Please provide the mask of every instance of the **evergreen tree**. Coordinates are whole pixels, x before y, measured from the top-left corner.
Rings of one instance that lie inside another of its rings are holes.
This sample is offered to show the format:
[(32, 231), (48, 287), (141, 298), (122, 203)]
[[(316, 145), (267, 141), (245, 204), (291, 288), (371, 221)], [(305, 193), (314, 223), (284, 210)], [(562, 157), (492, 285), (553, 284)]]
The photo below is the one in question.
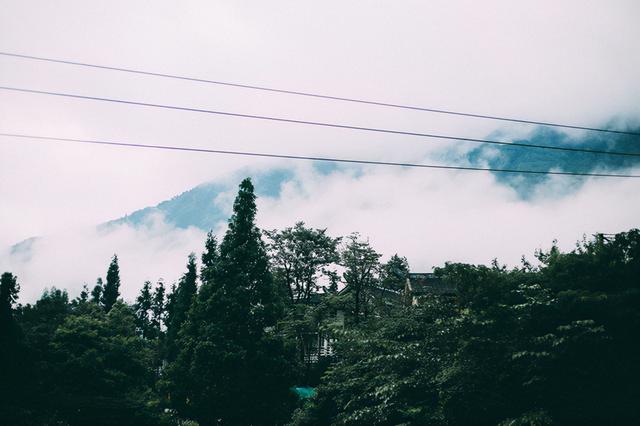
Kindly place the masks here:
[(87, 284), (85, 283), (79, 296), (78, 301), (81, 303), (85, 303), (88, 301), (89, 297), (89, 290)]
[(167, 320), (167, 338), (166, 342), (167, 352), (167, 359), (172, 362), (177, 354), (178, 350), (176, 342), (180, 329), (187, 318), (187, 314), (192, 304), (197, 291), (197, 267), (195, 254), (191, 253), (188, 257), (187, 270), (180, 280), (173, 294), (171, 310)]
[(91, 293), (91, 302), (92, 302), (97, 305), (101, 305), (102, 296), (103, 288), (103, 281), (101, 277), (100, 277), (98, 278), (97, 279), (96, 284), (92, 290)]
[(148, 338), (152, 337), (151, 314), (152, 305), (151, 282), (149, 281), (145, 281), (133, 307), (136, 320), (136, 325), (143, 337)]
[(253, 186), (248, 178), (241, 183), (233, 209), (233, 215), (217, 256), (213, 256), (215, 245), (210, 243), (207, 252), (215, 262), (208, 265), (212, 273), (203, 284), (190, 316), (181, 333), (180, 354), (170, 370), (173, 402), (178, 410), (198, 420), (201, 425), (265, 425), (282, 424), (287, 420), (290, 407), (291, 366), (282, 341), (274, 332), (274, 328), (283, 311), (282, 304), (273, 282), (265, 247), (255, 223), (256, 207)]
[(0, 313), (3, 318), (10, 315), (13, 305), (17, 300), (20, 287), (15, 276), (9, 272), (4, 272), (0, 278)]
[(205, 249), (203, 253), (201, 258), (202, 262), (201, 273), (201, 279), (202, 283), (207, 283), (213, 281), (213, 276), (218, 259), (218, 245), (217, 240), (212, 231), (208, 231), (207, 238), (205, 244)]
[(106, 277), (106, 282), (103, 288), (101, 299), (104, 306), (105, 312), (109, 312), (120, 296), (119, 290), (120, 284), (120, 280), (118, 260), (117, 255), (114, 254), (108, 269)]
[(165, 310), (164, 320), (166, 328), (168, 329), (173, 313), (176, 304), (177, 292), (177, 285), (175, 282), (171, 284), (169, 291), (166, 295)]
[(165, 322), (166, 314), (165, 287), (162, 278), (157, 283), (153, 294), (151, 308), (151, 325), (154, 332), (156, 336), (160, 336), (162, 332), (162, 328)]
[(406, 257), (401, 257), (396, 254), (394, 254), (386, 264), (382, 265), (381, 272), (381, 283), (382, 287), (396, 291), (404, 289), (406, 281), (409, 276), (409, 265)]
[(222, 313), (234, 319), (230, 323), (238, 334), (247, 333), (261, 335), (265, 327), (273, 326), (282, 312), (282, 308), (269, 268), (269, 261), (260, 231), (255, 224), (256, 209), (254, 189), (250, 179), (245, 179), (240, 185), (239, 192), (233, 206), (233, 214), (229, 222), (229, 226), (221, 244), (218, 264), (215, 270), (214, 279), (218, 291), (215, 303), (224, 305), (224, 298), (229, 298), (231, 309)]

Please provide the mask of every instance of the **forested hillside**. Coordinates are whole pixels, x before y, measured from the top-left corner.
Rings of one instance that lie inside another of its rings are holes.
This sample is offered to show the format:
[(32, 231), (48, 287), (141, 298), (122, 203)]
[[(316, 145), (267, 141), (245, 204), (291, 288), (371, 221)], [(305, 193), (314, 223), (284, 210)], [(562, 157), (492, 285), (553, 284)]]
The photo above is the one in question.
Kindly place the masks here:
[(553, 425), (640, 424), (640, 340), (640, 231), (636, 229), (615, 235), (597, 235), (577, 243), (575, 250), (563, 254), (556, 246), (536, 252), (536, 262), (523, 259), (520, 267), (510, 269), (494, 261), (493, 265), (445, 264), (435, 270), (435, 279), (453, 292), (414, 292), (407, 260), (398, 254), (386, 260), (358, 233), (336, 238), (301, 222), (282, 230), (259, 230), (253, 184), (248, 178), (241, 183), (227, 231), (220, 241), (210, 232), (202, 256), (187, 255), (184, 275), (177, 283), (126, 283), (143, 287), (131, 305), (121, 299), (118, 257), (114, 255), (103, 277), (72, 300), (64, 289), (51, 288), (34, 304), (19, 304), (20, 279), (7, 271), (0, 276), (0, 425)]

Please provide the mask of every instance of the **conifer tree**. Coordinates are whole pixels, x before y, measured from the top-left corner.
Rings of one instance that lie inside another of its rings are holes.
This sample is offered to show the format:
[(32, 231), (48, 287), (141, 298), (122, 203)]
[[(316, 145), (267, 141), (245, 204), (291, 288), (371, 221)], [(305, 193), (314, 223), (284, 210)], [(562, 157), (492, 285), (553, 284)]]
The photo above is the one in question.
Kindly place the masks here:
[(209, 234), (206, 254), (211, 263), (204, 259), (206, 279), (181, 334), (180, 353), (170, 373), (175, 391), (172, 396), (179, 411), (198, 420), (201, 425), (233, 424), (237, 425), (260, 424), (282, 424), (288, 419), (290, 404), (291, 366), (282, 342), (274, 332), (274, 326), (282, 314), (283, 305), (272, 279), (266, 249), (255, 223), (256, 209), (254, 189), (250, 180), (246, 179), (241, 183), (227, 231), (217, 254), (213, 238)]
[(148, 338), (152, 337), (151, 317), (150, 319), (152, 305), (151, 282), (146, 280), (138, 296), (134, 305), (134, 312), (136, 320), (136, 325), (143, 337)]
[(87, 284), (83, 284), (83, 287), (78, 299), (80, 303), (85, 303), (88, 301), (89, 295), (89, 290)]
[(96, 284), (92, 290), (91, 293), (91, 302), (95, 303), (96, 305), (100, 305), (101, 303), (103, 287), (103, 281), (101, 277), (100, 277), (98, 278), (97, 279)]
[(105, 312), (109, 312), (117, 300), (120, 295), (119, 291), (120, 283), (119, 267), (117, 255), (114, 254), (108, 269), (106, 278), (106, 282), (104, 285), (101, 298), (105, 311)]
[(409, 265), (406, 257), (401, 257), (397, 254), (394, 254), (386, 264), (382, 265), (381, 270), (381, 285), (385, 288), (398, 291), (403, 289), (409, 276)]
[(197, 267), (195, 254), (191, 253), (188, 257), (187, 270), (180, 280), (174, 292), (170, 314), (167, 323), (167, 359), (172, 362), (177, 354), (176, 342), (179, 331), (186, 319), (189, 310), (197, 292)]
[(218, 259), (218, 244), (217, 240), (212, 231), (208, 231), (207, 238), (205, 244), (205, 249), (203, 253), (201, 258), (202, 262), (201, 271), (201, 275), (200, 273), (202, 283), (207, 283), (213, 281), (213, 276)]
[(166, 312), (165, 289), (164, 283), (161, 278), (157, 283), (153, 294), (151, 308), (151, 325), (153, 329), (156, 336), (160, 336), (162, 332), (162, 327), (164, 323), (166, 316)]
[(10, 314), (13, 305), (17, 299), (20, 287), (17, 282), (17, 278), (10, 272), (4, 272), (0, 278), (0, 311), (3, 316)]

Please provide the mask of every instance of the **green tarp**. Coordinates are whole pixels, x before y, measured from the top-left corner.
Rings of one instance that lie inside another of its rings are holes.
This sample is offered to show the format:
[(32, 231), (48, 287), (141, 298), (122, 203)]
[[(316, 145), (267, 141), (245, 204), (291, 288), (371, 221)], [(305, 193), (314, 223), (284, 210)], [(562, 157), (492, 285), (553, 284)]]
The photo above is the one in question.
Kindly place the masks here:
[(300, 399), (306, 399), (315, 396), (316, 392), (314, 388), (308, 387), (293, 387), (292, 389), (297, 395)]

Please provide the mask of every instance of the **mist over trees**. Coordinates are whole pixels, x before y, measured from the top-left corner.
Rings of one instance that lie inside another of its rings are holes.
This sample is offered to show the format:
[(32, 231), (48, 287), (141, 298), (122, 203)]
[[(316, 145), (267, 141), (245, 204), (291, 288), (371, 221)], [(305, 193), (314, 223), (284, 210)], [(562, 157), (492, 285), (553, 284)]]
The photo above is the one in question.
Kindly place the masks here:
[(103, 276), (72, 300), (64, 290), (50, 287), (35, 304), (19, 304), (20, 279), (7, 271), (0, 278), (0, 424), (5, 425), (512, 425), (640, 424), (640, 340), (640, 231), (636, 229), (614, 235), (597, 235), (579, 242), (574, 250), (564, 254), (556, 246), (536, 252), (536, 260), (511, 269), (494, 261), (490, 266), (449, 263), (437, 268), (420, 290), (421, 277), (410, 273), (408, 261), (398, 253), (385, 261), (368, 240), (356, 234), (333, 238), (323, 229), (313, 229), (300, 222), (281, 230), (261, 231), (256, 225), (257, 209), (252, 181), (241, 182), (227, 231), (220, 242), (210, 231), (200, 259), (189, 253), (182, 278), (168, 286), (163, 280), (141, 283), (140, 293), (131, 305), (121, 299), (119, 258), (114, 254)]

